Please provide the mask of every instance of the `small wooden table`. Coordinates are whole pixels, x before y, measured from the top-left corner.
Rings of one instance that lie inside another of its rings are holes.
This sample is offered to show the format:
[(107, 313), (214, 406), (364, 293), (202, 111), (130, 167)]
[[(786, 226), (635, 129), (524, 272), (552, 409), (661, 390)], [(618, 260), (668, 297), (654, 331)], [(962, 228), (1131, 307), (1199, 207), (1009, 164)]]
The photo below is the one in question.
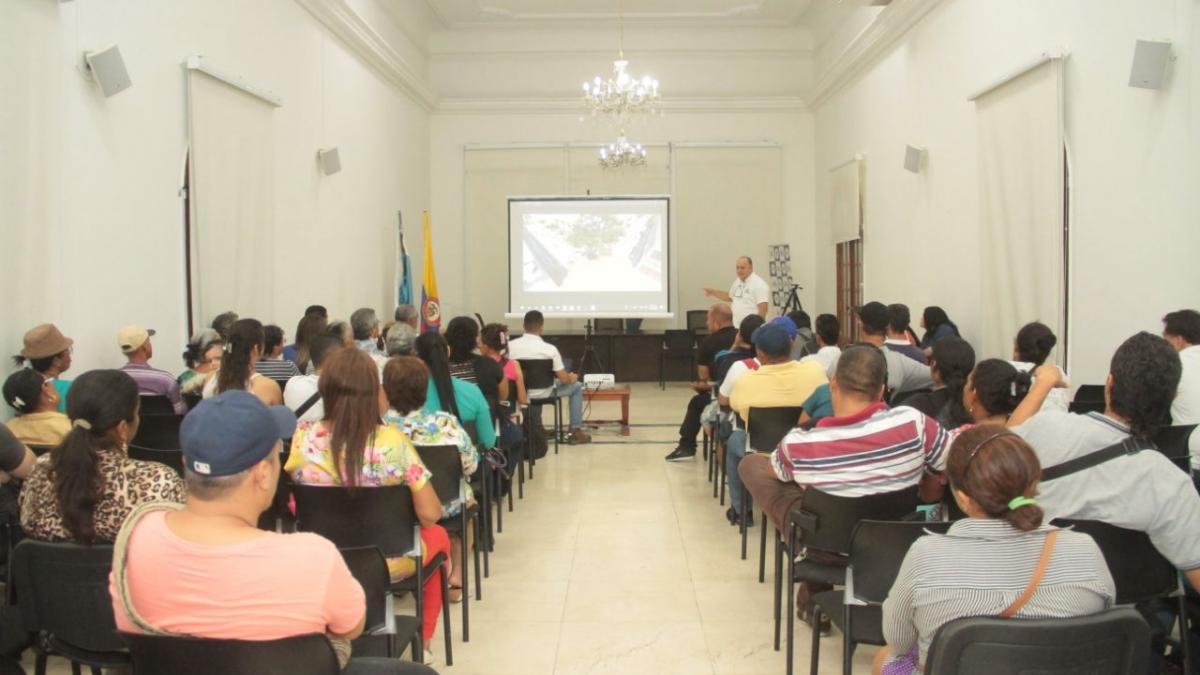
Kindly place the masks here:
[(585, 387), (583, 393), (585, 401), (621, 401), (621, 420), (591, 420), (595, 424), (620, 424), (621, 428), (620, 435), (625, 436), (630, 435), (629, 420), (629, 413), (630, 389), (627, 385), (622, 385), (611, 388), (599, 389)]

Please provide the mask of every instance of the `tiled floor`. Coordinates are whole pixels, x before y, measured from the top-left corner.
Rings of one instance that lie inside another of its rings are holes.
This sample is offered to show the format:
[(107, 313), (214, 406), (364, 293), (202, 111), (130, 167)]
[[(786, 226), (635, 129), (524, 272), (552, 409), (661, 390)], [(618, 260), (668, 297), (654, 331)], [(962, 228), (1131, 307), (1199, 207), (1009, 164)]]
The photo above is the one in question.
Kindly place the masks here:
[[(771, 569), (764, 584), (757, 583), (757, 527), (748, 561), (739, 560), (739, 538), (713, 497), (702, 460), (668, 463), (662, 460), (677, 438), (677, 426), (691, 392), (677, 383), (663, 392), (653, 385), (635, 385), (631, 401), (632, 422), (636, 425), (625, 439), (608, 429), (593, 432), (595, 444), (565, 447), (537, 465), (536, 478), (526, 485), (525, 497), (506, 518), (491, 563), (491, 575), (484, 583), (484, 600), (471, 603), (471, 642), (461, 642), (461, 607), (452, 607), (455, 665), (445, 666), (440, 634), (435, 644), (439, 672), (456, 675), (536, 675), (594, 673), (629, 675), (751, 675), (783, 673), (783, 653), (772, 650)], [(822, 641), (821, 674), (841, 673), (840, 638), (837, 634)], [(797, 628), (796, 673), (808, 673), (809, 633), (802, 624)], [(868, 674), (873, 649), (864, 646), (855, 656), (855, 672)], [(600, 403), (590, 417), (616, 417), (616, 403)], [(61, 661), (50, 672), (70, 672)]]

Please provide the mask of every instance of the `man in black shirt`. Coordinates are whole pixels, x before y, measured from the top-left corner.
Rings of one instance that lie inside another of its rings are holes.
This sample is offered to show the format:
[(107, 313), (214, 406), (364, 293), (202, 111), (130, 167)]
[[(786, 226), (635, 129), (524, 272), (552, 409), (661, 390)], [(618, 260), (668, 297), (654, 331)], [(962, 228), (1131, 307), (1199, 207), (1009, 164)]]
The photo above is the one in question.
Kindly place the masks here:
[(697, 442), (697, 435), (701, 428), (700, 417), (702, 412), (711, 400), (711, 372), (717, 353), (732, 347), (737, 330), (732, 324), (732, 312), (728, 304), (718, 303), (710, 308), (707, 319), (707, 326), (710, 333), (700, 344), (697, 356), (699, 381), (691, 383), (691, 387), (696, 393), (689, 402), (685, 417), (680, 427), (680, 438), (678, 446), (665, 458), (669, 461), (676, 461), (695, 457)]

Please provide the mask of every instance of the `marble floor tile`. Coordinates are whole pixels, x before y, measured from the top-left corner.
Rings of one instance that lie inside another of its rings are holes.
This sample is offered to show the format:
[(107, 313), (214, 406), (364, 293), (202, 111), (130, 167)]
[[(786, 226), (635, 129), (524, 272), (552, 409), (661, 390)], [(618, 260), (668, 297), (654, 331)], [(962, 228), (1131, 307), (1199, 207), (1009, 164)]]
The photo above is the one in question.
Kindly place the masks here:
[(638, 623), (591, 623), (572, 622), (563, 624), (555, 670), (556, 675), (588, 674), (639, 675), (712, 675), (714, 671), (707, 648), (702, 626), (699, 622), (685, 623), (644, 622)]

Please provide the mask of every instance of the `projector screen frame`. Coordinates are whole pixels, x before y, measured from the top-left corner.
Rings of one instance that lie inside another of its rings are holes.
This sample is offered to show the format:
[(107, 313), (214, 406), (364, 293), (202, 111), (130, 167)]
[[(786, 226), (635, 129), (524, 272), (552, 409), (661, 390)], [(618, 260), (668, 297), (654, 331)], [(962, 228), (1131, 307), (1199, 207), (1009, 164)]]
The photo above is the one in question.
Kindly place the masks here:
[(661, 200), (666, 203), (665, 218), (664, 259), (667, 263), (665, 282), (667, 312), (543, 312), (544, 318), (561, 319), (589, 319), (608, 318), (631, 319), (674, 319), (676, 315), (673, 311), (672, 298), (674, 268), (671, 264), (672, 214), (673, 200), (671, 194), (639, 194), (635, 195), (535, 195), (507, 196), (506, 201), (507, 241), (507, 255), (509, 272), (506, 292), (508, 309), (504, 318), (523, 318), (525, 314), (510, 311), (513, 305), (512, 288), (513, 269), (512, 202), (550, 202), (591, 201), (600, 202)]

